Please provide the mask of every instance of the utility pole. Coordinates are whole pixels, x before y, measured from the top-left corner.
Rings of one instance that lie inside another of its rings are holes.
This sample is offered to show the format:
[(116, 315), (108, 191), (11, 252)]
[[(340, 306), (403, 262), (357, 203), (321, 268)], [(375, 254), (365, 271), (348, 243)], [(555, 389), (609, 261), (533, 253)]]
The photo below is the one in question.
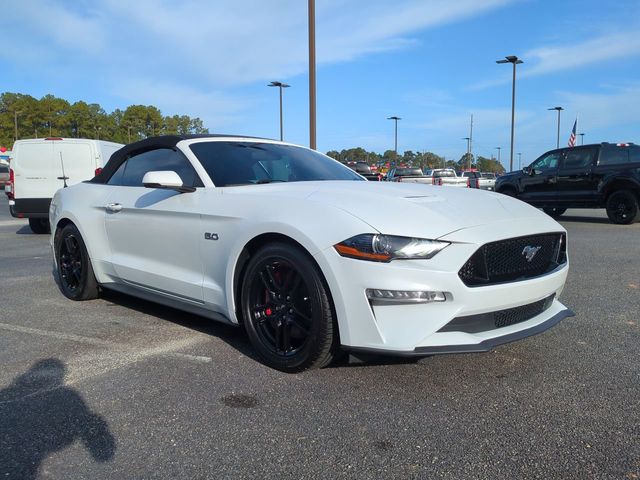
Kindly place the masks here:
[(469, 170), (471, 170), (472, 160), (472, 151), (473, 131), (473, 114), (471, 114), (470, 126), (469, 145), (468, 154), (469, 152), (468, 162), (469, 160)]
[(315, 0), (308, 0), (308, 18), (309, 50), (309, 103), (310, 125), (310, 148), (314, 150), (316, 149), (316, 66), (315, 43)]

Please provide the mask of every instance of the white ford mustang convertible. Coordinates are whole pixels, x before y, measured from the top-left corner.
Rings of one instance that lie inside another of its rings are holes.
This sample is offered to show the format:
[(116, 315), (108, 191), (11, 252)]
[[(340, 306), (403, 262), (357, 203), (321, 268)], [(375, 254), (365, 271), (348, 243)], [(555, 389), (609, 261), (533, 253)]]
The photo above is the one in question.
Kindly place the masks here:
[(264, 139), (209, 135), (153, 137), (121, 148), (92, 180), (59, 190), (51, 202), (52, 245), (60, 288), (66, 297), (76, 300), (96, 299), (100, 288), (113, 289), (235, 325), (243, 325), (255, 349), (266, 364), (285, 372), (327, 366), (340, 350), (422, 356), (441, 353), (478, 352), (543, 331), (573, 313), (558, 301), (568, 273), (566, 231), (549, 216), (518, 200), (490, 192), (415, 184), (370, 182), (331, 158), (303, 147)]

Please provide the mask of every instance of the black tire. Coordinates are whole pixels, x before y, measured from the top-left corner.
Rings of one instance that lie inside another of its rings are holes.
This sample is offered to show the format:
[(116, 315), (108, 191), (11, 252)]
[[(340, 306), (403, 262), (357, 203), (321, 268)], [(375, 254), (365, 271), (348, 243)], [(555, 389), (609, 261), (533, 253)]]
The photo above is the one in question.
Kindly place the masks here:
[(517, 193), (515, 189), (510, 187), (500, 190), (502, 191), (498, 192), (501, 193), (507, 196), (514, 197), (512, 198), (517, 198)]
[(606, 209), (607, 215), (611, 222), (618, 224), (630, 224), (640, 220), (640, 209), (638, 203), (638, 198), (636, 194), (629, 190), (619, 190), (609, 195), (606, 204)]
[(61, 291), (67, 298), (78, 301), (94, 299), (98, 297), (98, 286), (86, 247), (79, 231), (75, 225), (69, 224), (57, 230), (54, 239), (54, 250), (57, 268), (58, 284)]
[(558, 218), (565, 213), (567, 209), (566, 208), (550, 207), (546, 207), (548, 208), (543, 208), (543, 211), (548, 215), (554, 218)]
[(241, 286), (241, 305), (245, 328), (252, 344), (266, 365), (285, 372), (296, 372), (308, 369), (321, 368), (330, 364), (338, 352), (339, 345), (337, 324), (328, 288), (320, 271), (304, 251), (292, 245), (281, 243), (273, 243), (263, 247), (251, 257), (246, 267)]
[(50, 226), (48, 218), (29, 218), (29, 225), (34, 234), (50, 234)]

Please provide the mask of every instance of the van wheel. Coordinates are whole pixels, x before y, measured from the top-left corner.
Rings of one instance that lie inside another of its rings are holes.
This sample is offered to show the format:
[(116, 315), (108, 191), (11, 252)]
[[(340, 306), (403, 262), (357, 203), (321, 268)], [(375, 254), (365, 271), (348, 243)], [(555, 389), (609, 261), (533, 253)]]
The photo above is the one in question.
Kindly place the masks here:
[(554, 218), (558, 218), (559, 217), (565, 213), (567, 209), (563, 208), (550, 207), (548, 208), (543, 208), (543, 211), (548, 215)]
[(630, 224), (640, 219), (640, 209), (638, 203), (638, 198), (632, 191), (626, 190), (621, 190), (613, 193), (608, 197), (606, 204), (606, 210), (609, 220), (616, 224)]
[(71, 223), (56, 231), (54, 242), (54, 250), (60, 289), (67, 298), (78, 301), (94, 299), (98, 297), (98, 287), (89, 256), (84, 242), (77, 227)]
[(48, 218), (29, 218), (29, 225), (34, 234), (50, 234), (50, 226)]

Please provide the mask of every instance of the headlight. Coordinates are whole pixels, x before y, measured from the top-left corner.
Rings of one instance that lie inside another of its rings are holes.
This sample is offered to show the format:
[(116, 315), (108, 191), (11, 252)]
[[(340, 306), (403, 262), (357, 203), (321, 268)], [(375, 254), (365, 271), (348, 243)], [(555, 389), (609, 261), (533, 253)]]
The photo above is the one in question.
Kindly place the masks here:
[(432, 257), (451, 243), (433, 240), (376, 234), (362, 234), (350, 238), (333, 246), (341, 256), (379, 262), (388, 262), (395, 259), (428, 259)]

